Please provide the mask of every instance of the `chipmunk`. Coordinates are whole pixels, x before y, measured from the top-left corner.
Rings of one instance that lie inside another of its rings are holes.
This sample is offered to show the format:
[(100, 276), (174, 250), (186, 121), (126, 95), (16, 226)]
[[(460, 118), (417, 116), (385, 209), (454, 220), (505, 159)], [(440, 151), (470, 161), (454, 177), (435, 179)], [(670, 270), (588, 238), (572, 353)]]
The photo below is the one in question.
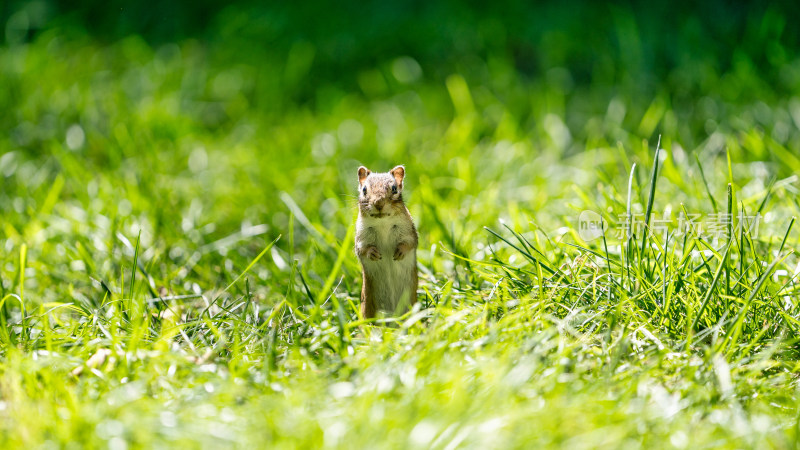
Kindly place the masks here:
[(362, 165), (358, 170), (359, 192), (359, 212), (356, 224), (355, 251), (361, 264), (363, 280), (361, 296), (361, 315), (365, 318), (373, 318), (378, 313), (389, 315), (405, 313), (416, 301), (416, 294), (418, 282), (416, 260), (416, 250), (418, 243), (418, 235), (411, 216), (403, 201), (402, 194), (405, 171), (404, 166), (398, 166), (387, 173), (373, 173)]

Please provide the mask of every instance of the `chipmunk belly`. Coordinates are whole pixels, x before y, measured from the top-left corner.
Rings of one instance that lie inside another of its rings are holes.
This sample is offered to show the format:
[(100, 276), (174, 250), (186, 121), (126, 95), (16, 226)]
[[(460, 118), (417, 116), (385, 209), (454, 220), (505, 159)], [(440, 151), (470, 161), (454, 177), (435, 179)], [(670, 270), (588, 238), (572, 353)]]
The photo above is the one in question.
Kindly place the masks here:
[(376, 310), (388, 314), (402, 313), (406, 311), (415, 292), (410, 292), (410, 282), (416, 269), (416, 249), (409, 251), (402, 260), (394, 260), (394, 254), (401, 237), (411, 230), (405, 230), (408, 225), (398, 217), (394, 216), (371, 220), (370, 226), (374, 228), (376, 235), (376, 246), (381, 254), (381, 259), (376, 261), (370, 260), (363, 261), (365, 273), (370, 277), (374, 301)]

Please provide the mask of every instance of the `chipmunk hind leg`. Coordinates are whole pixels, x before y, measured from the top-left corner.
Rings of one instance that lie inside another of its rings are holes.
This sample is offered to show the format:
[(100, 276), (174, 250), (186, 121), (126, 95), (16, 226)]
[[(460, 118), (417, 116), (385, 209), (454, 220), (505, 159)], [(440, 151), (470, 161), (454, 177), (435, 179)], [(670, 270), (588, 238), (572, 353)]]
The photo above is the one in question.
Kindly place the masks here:
[(400, 289), (396, 314), (403, 314), (412, 309), (417, 302), (418, 276), (416, 265), (416, 258), (413, 257), (410, 269), (406, 276), (408, 280)]
[(360, 310), (362, 318), (366, 319), (375, 317), (374, 293), (372, 291), (372, 287), (368, 280), (366, 274), (362, 273), (362, 277), (363, 281), (362, 285)]

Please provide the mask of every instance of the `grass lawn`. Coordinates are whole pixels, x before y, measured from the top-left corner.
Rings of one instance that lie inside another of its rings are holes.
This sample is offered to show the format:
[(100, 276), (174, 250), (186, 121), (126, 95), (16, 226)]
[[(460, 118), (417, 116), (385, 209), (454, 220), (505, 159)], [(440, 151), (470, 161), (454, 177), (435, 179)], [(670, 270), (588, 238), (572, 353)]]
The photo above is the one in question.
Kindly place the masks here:
[[(650, 44), (673, 48), (624, 9), (615, 10), (607, 49), (575, 18), (560, 25), (579, 34), (572, 45), (556, 30), (538, 36), (547, 44), (532, 68), (523, 64), (524, 54), (494, 51), (514, 42), (491, 17), (475, 27), (483, 45), (466, 40), (401, 41), (404, 49), (431, 48), (429, 55), (396, 52), (377, 26), (362, 32), (385, 54), (365, 54), (369, 42), (335, 38), (328, 47), (312, 34), (282, 41), (281, 15), (273, 22), (234, 7), (218, 13), (207, 36), (148, 39), (133, 33), (109, 38), (63, 22), (27, 35), (8, 24), (0, 55), (0, 447), (11, 448), (321, 447), (456, 448), (558, 447), (573, 448), (796, 448), (800, 443), (798, 235), (800, 155), (800, 60), (793, 60), (780, 14), (770, 9), (752, 19), (728, 60), (694, 40), (697, 24), (676, 37), (673, 59), (662, 66), (648, 51)], [(358, 317), (361, 273), (353, 248), (358, 169), (362, 164), (377, 172), (406, 164), (405, 198), (420, 234), (418, 308), (382, 325)], [(436, 51), (445, 42), (462, 52), (438, 59)], [(436, 11), (428, 12), (418, 26), (436, 29)], [(447, 21), (469, 28), (476, 14)], [(465, 30), (443, 26), (452, 38)]]

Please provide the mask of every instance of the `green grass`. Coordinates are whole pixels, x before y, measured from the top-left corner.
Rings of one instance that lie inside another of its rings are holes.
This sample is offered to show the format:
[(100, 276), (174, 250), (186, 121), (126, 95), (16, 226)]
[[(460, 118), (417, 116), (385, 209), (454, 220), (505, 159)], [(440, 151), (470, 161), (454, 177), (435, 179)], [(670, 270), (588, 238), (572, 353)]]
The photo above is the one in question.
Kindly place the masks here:
[[(569, 81), (563, 71), (548, 71), (551, 82), (526, 78), (501, 58), (479, 70), (404, 77), (416, 70), (408, 60), (390, 58), (371, 69), (353, 73), (354, 89), (324, 84), (311, 91), (314, 101), (292, 104), (291, 90), (309, 81), (301, 47), (292, 67), (234, 63), (217, 48), (189, 40), (154, 47), (136, 36), (102, 45), (85, 36), (42, 33), (33, 43), (0, 48), (0, 117), (8, 132), (0, 136), (0, 356), (0, 441), (3, 447), (310, 447), (680, 447), (795, 448), (799, 441), (797, 256), (798, 170), (797, 102), (740, 66), (731, 73), (697, 71), (685, 81), (703, 94), (688, 107), (679, 88), (666, 83), (644, 98), (633, 81), (622, 82), (616, 92)], [(352, 250), (357, 166), (384, 170), (406, 164), (407, 203), (420, 231), (420, 307), (387, 327), (358, 319), (360, 270)], [(758, 232), (723, 228), (716, 233), (677, 234), (679, 211), (695, 214), (763, 215)], [(586, 209), (598, 212), (607, 224), (605, 239), (582, 241), (577, 218)], [(626, 213), (648, 218), (653, 230), (620, 237)], [(766, 103), (729, 93), (757, 85)], [(654, 158), (659, 134), (662, 159)]]

